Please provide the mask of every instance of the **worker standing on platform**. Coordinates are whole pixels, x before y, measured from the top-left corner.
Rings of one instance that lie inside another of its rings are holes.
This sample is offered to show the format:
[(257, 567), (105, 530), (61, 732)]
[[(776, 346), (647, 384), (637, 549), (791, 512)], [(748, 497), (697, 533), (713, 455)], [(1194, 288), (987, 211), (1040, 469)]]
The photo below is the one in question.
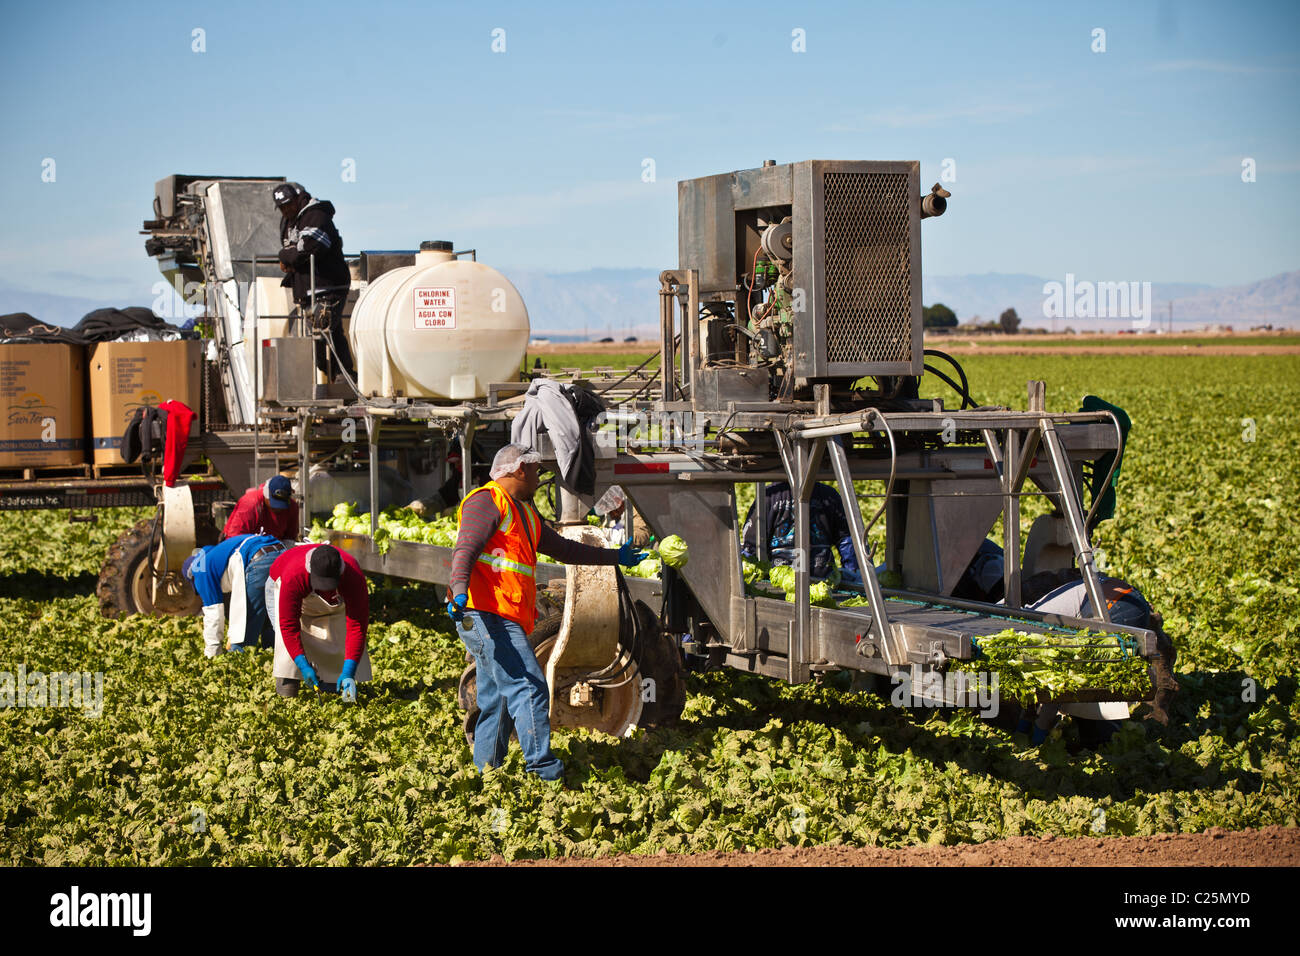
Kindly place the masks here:
[[(549, 696), (545, 677), (527, 637), (536, 623), (535, 568), (539, 551), (567, 564), (635, 566), (646, 556), (629, 542), (616, 549), (597, 548), (565, 538), (543, 523), (532, 503), (539, 484), (539, 455), (523, 445), (510, 444), (496, 454), (490, 470), (491, 480), (465, 497), (458, 510), (458, 537), (453, 553), (447, 608), (461, 639), (476, 663), (478, 715), (472, 755), (479, 770), (501, 765), (507, 753), (512, 722), (524, 753), (526, 769), (547, 780), (560, 780), (564, 765), (550, 750)], [(463, 619), (471, 625), (468, 631), (459, 626)]]
[(223, 530), (223, 539), (246, 534), (268, 534), (291, 545), (299, 534), (299, 508), (293, 497), (292, 484), (287, 477), (277, 474), (258, 487), (247, 489), (239, 499)]
[(333, 348), (333, 356), (322, 337), (316, 340), (316, 367), (332, 381), (337, 377), (340, 364), (355, 381), (356, 373), (350, 347), (343, 328), (343, 312), (351, 285), (351, 276), (343, 252), (343, 241), (333, 221), (335, 207), (329, 202), (313, 198), (299, 183), (286, 182), (276, 186), (273, 192), (274, 203), (282, 216), (280, 235), (282, 246), (279, 256), (281, 268), (286, 274), (282, 284), (292, 289), (294, 301), (302, 312), (306, 312), (313, 302), (312, 261), (314, 256), (314, 305), (323, 313), (313, 317), (315, 331), (324, 332)]

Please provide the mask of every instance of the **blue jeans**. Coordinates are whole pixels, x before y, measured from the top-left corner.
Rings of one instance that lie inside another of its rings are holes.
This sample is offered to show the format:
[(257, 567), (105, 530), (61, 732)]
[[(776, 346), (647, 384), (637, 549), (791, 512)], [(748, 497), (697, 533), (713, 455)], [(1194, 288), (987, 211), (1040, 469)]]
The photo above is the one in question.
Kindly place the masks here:
[(274, 630), (267, 613), (265, 598), (265, 588), (271, 565), (283, 552), (279, 551), (259, 556), (245, 568), (245, 588), (247, 603), (246, 627), (243, 647), (251, 649), (259, 644), (263, 648), (274, 648)]
[(550, 751), (549, 699), (545, 676), (521, 625), (490, 612), (470, 610), (464, 616), (474, 627), (471, 631), (455, 629), (476, 663), (477, 702), (480, 712), (475, 728), (473, 761), (480, 770), (503, 764), (508, 748), (512, 722), (524, 754), (526, 770), (548, 780), (558, 780), (563, 774), (563, 763)]

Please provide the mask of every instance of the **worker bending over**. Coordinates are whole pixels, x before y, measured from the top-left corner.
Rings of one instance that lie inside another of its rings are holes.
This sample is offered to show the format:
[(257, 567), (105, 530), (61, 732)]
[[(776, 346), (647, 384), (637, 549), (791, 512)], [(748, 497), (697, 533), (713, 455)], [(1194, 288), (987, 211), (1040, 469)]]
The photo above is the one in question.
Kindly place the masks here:
[(289, 479), (281, 475), (275, 475), (258, 487), (247, 489), (239, 499), (223, 530), (223, 539), (248, 534), (270, 535), (277, 539), (290, 544), (297, 538), (299, 531), (299, 509), (292, 496), (292, 485)]
[(182, 572), (203, 602), (203, 625), (205, 656), (211, 658), (224, 652), (223, 639), (226, 629), (223, 595), (230, 594), (229, 650), (236, 651), (255, 646), (272, 647), (275, 634), (266, 615), (265, 587), (271, 566), (285, 546), (273, 536), (250, 534), (228, 538), (218, 544), (198, 549), (183, 563)]
[[(510, 444), (496, 454), (490, 470), (491, 480), (465, 497), (458, 510), (458, 537), (453, 553), (447, 610), (476, 665), (477, 699), (480, 712), (475, 728), (473, 763), (481, 770), (502, 765), (508, 749), (512, 721), (523, 751), (526, 769), (547, 780), (559, 780), (564, 766), (550, 750), (549, 697), (544, 675), (527, 637), (536, 623), (535, 569), (539, 551), (567, 564), (635, 566), (645, 556), (629, 542), (617, 549), (596, 548), (564, 538), (542, 522), (532, 502), (539, 484), (539, 455), (523, 445)], [(471, 624), (468, 631), (459, 626), (462, 620)]]
[(286, 550), (272, 564), (266, 586), (266, 608), (275, 631), (275, 655), (273, 670), (278, 694), (287, 697), (297, 697), (301, 681), (319, 689), (322, 683), (334, 684), (344, 701), (356, 702), (357, 681), (368, 681), (372, 675), (366, 648), (369, 614), (367, 581), (354, 557), (327, 544), (305, 544)]

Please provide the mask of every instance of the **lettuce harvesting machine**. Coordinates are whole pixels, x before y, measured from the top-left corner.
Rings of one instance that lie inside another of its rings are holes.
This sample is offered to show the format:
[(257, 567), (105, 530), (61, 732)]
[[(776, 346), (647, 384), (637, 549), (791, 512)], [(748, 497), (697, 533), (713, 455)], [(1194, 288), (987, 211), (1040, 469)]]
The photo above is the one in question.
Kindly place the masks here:
[[(1047, 636), (1087, 628), (1111, 638), (1117, 655), (1138, 654), (1156, 672), (1169, 667), (1153, 631), (1110, 622), (1089, 533), (1107, 515), (1125, 432), (1111, 409), (1048, 412), (1042, 382), (1029, 382), (1025, 410), (976, 405), (957, 363), (922, 346), (920, 221), (945, 214), (949, 194), (937, 185), (922, 194), (918, 162), (810, 161), (781, 165), (768, 161), (762, 167), (679, 182), (679, 265), (660, 274), (660, 368), (487, 375), (460, 362), (461, 383), (421, 389), (407, 353), (404, 374), (388, 373), (384, 364), (410, 348), (351, 326), (361, 383), (317, 384), (311, 360), (314, 333), (290, 318), (276, 262), (278, 219), (268, 196), (277, 179), (170, 178), (160, 182), (149, 248), (165, 272), (201, 281), (207, 293), (211, 384), (194, 453), (207, 455), (235, 494), (278, 471), (297, 474), (304, 515), (326, 513), (345, 500), (401, 505), (446, 481), (452, 454), (464, 461), (461, 493), (485, 479), (484, 464), (505, 441), (532, 378), (547, 377), (595, 391), (607, 408), (596, 438), (596, 491), (590, 498), (557, 487), (556, 512), (566, 533), (583, 536), (587, 510), (609, 485), (619, 484), (657, 538), (679, 534), (689, 546), (688, 563), (657, 578), (616, 580), (613, 570), (538, 566), (543, 619), (535, 642), (551, 683), (553, 722), (618, 732), (677, 716), (684, 701), (679, 643), (684, 634), (716, 664), (801, 684), (840, 670), (911, 682), (913, 702), (966, 706), (960, 683), (930, 679), (975, 656), (979, 639), (1008, 629)], [(797, 500), (795, 553), (809, 555), (813, 542), (810, 503), (817, 482), (833, 482), (842, 499), (855, 551), (864, 572), (855, 607), (814, 606), (808, 560), (797, 563), (792, 601), (747, 591), (740, 551), (739, 488), (755, 486), (757, 540), (764, 548), (764, 486), (786, 481)], [(372, 507), (371, 534), (331, 533), (369, 572), (446, 585), (451, 548), (409, 541), (384, 541)], [(1021, 583), (1031, 574), (1077, 566), (1096, 616), (1087, 620), (1022, 608)], [(390, 271), (430, 265), (429, 251), (469, 273), (478, 256), (431, 243), (419, 253), (363, 253), (351, 263), (361, 312)], [(953, 597), (963, 572), (999, 519), (1006, 547), (1002, 605)], [(1029, 494), (1045, 495), (1053, 511), (1035, 519), (1021, 548), (1021, 499)], [(918, 394), (927, 371), (953, 387), (956, 408)], [(1099, 685), (1057, 697), (1072, 702), (1124, 699)], [(496, 271), (485, 292), (507, 289), (512, 308), (519, 293)], [(473, 668), (461, 680), (462, 701), (473, 715)], [(443, 334), (448, 345), (472, 336), (464, 324)]]

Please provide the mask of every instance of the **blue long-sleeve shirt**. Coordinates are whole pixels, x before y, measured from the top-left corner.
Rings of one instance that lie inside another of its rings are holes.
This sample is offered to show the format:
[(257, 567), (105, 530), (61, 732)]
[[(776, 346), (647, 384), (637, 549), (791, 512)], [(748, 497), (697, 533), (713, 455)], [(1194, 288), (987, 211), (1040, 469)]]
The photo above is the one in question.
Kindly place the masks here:
[(205, 607), (222, 604), (223, 598), (222, 580), (232, 555), (238, 550), (247, 568), (252, 555), (265, 546), (277, 543), (278, 539), (269, 535), (248, 534), (235, 536), (205, 549), (202, 559), (195, 562), (193, 569), (194, 586)]

